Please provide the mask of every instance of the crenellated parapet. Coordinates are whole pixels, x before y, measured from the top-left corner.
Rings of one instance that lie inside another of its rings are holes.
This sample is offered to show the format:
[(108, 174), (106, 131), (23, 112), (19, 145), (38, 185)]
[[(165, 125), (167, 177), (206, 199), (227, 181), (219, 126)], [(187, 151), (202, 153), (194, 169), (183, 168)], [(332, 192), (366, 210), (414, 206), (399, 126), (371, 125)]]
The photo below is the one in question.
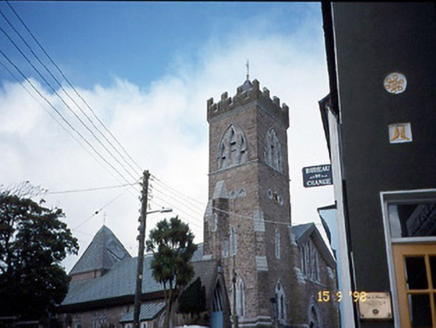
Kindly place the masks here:
[(221, 96), (221, 100), (215, 103), (213, 98), (210, 98), (207, 102), (207, 115), (208, 123), (213, 118), (228, 112), (235, 108), (239, 108), (256, 100), (260, 106), (287, 127), (289, 127), (289, 108), (284, 102), (281, 106), (279, 98), (275, 96), (271, 98), (269, 90), (265, 86), (261, 92), (260, 88), (259, 81), (254, 79), (252, 83), (247, 80), (243, 85), (238, 87), (236, 95), (232, 97), (229, 97), (227, 92), (224, 92)]

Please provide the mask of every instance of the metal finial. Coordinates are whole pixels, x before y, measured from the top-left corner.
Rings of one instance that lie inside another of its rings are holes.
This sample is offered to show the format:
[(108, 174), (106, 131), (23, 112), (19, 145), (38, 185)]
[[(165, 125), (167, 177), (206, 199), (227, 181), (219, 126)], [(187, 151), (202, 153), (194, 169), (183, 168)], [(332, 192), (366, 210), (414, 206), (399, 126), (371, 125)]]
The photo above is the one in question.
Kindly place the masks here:
[(247, 72), (246, 76), (246, 80), (249, 81), (249, 59), (247, 59), (246, 66)]

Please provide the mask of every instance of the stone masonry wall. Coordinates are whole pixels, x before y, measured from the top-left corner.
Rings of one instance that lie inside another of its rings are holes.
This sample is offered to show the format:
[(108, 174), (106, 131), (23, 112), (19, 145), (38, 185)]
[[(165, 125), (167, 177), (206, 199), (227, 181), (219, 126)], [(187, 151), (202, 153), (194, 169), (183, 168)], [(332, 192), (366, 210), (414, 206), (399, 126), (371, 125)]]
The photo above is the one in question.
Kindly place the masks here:
[[(279, 279), (285, 290), (288, 312), (286, 317), (291, 318), (292, 280), (291, 276), (292, 258), (288, 227), (291, 223), (290, 212), (289, 177), (286, 130), (289, 125), (287, 105), (280, 106), (279, 98), (270, 99), (268, 90), (259, 91), (259, 83), (255, 80), (251, 89), (244, 91), (239, 87), (235, 97), (229, 98), (225, 92), (216, 105), (211, 98), (208, 102), (208, 120), (210, 124), (209, 143), (210, 147), (209, 170), (209, 199), (212, 199), (217, 183), (224, 181), (228, 199), (228, 216), (218, 216), (224, 222), (219, 229), (237, 228), (237, 251), (234, 262), (230, 255), (222, 258), (223, 269), (230, 296), (234, 268), (239, 278), (243, 279), (245, 287), (245, 316), (239, 319), (240, 326), (261, 325), (272, 325), (274, 313), (269, 299), (275, 296), (275, 287)], [(219, 146), (224, 133), (232, 124), (243, 130), (246, 140), (246, 160), (238, 165), (220, 169), (218, 164)], [(283, 172), (279, 172), (266, 164), (264, 158), (266, 134), (270, 128), (274, 128), (281, 145)], [(205, 215), (204, 247), (206, 256), (208, 251), (216, 258), (221, 258), (223, 243), (213, 235), (228, 236), (229, 232), (224, 230), (211, 232), (210, 219), (214, 213), (220, 213), (219, 209), (213, 208), (209, 212), (209, 216)], [(280, 258), (276, 259), (275, 246), (276, 229), (280, 232)]]

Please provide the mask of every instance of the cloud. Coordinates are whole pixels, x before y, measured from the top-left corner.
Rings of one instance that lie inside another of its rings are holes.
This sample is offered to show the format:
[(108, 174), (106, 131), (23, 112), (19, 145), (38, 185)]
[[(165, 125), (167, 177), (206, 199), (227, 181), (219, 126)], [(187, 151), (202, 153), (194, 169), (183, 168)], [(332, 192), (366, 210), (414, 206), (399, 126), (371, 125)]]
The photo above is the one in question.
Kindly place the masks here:
[[(255, 78), (290, 107), (291, 126), (288, 133), (291, 174), (292, 212), (294, 222), (305, 222), (317, 220), (316, 207), (333, 203), (331, 187), (312, 188), (306, 191), (302, 186), (301, 167), (325, 163), (329, 161), (317, 103), (328, 91), (321, 26), (315, 35), (312, 25), (313, 21), (308, 20), (292, 33), (280, 34), (266, 34), (266, 27), (272, 21), (264, 21), (257, 30), (255, 25), (248, 31), (212, 38), (193, 54), (175, 54), (169, 73), (156, 80), (145, 88), (134, 84), (122, 77), (117, 77), (106, 86), (97, 85), (90, 89), (78, 88), (79, 92), (142, 169), (147, 169), (160, 180), (152, 180), (152, 207), (171, 206), (180, 217), (190, 223), (198, 241), (202, 241), (202, 216), (208, 197), (208, 124), (206, 120), (206, 100), (212, 97), (218, 100), (222, 92), (228, 92), (230, 97), (236, 93), (236, 88), (244, 82), (246, 59), (250, 59), (250, 79)], [(28, 180), (52, 191), (72, 190), (115, 185), (133, 182), (141, 177), (142, 171), (131, 162), (133, 169), (121, 159), (118, 164), (77, 120), (57, 97), (33, 80), (44, 95), (75, 127), (120, 174), (116, 173), (96, 155), (90, 156), (91, 150), (76, 132), (70, 131), (79, 142), (66, 133), (18, 83), (3, 83), (0, 93), (0, 150), (2, 154), (0, 165), (0, 181), (6, 185)], [(82, 253), (104, 221), (126, 246), (132, 255), (136, 255), (136, 240), (140, 185), (128, 188), (117, 188), (96, 191), (45, 195), (48, 206), (58, 206), (66, 212), (66, 221), (80, 241)], [(152, 214), (147, 223), (148, 230), (160, 219), (170, 215)], [(64, 264), (70, 269), (77, 257), (70, 257)], [(86, 123), (86, 119), (71, 103), (71, 107)], [(57, 116), (45, 103), (46, 110)]]

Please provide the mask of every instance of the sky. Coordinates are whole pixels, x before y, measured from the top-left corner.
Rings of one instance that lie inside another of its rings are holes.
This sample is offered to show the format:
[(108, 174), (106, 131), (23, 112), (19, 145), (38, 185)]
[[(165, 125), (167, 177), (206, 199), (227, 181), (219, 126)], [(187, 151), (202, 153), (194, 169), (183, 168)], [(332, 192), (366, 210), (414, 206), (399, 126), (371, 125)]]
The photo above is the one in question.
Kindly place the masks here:
[[(97, 231), (105, 224), (114, 232), (132, 256), (136, 256), (139, 212), (142, 172), (147, 169), (151, 173), (149, 211), (171, 206), (173, 213), (149, 214), (147, 220), (147, 233), (159, 220), (177, 215), (190, 226), (198, 243), (203, 241), (202, 220), (208, 197), (208, 124), (206, 118), (206, 103), (209, 98), (219, 100), (222, 93), (227, 92), (231, 98), (246, 79), (248, 59), (250, 80), (256, 79), (290, 108), (290, 126), (288, 130), (292, 219), (293, 224), (314, 222), (320, 227), (317, 208), (334, 204), (332, 186), (303, 188), (302, 168), (330, 163), (318, 102), (329, 93), (320, 3), (271, 2), (149, 2), (1, 1), (0, 9), (0, 184), (2, 189), (11, 189), (26, 181), (42, 190), (34, 199), (43, 198), (49, 208), (61, 208), (66, 215), (63, 219), (79, 241), (81, 256)], [(63, 264), (69, 271), (79, 257), (69, 255)]]

